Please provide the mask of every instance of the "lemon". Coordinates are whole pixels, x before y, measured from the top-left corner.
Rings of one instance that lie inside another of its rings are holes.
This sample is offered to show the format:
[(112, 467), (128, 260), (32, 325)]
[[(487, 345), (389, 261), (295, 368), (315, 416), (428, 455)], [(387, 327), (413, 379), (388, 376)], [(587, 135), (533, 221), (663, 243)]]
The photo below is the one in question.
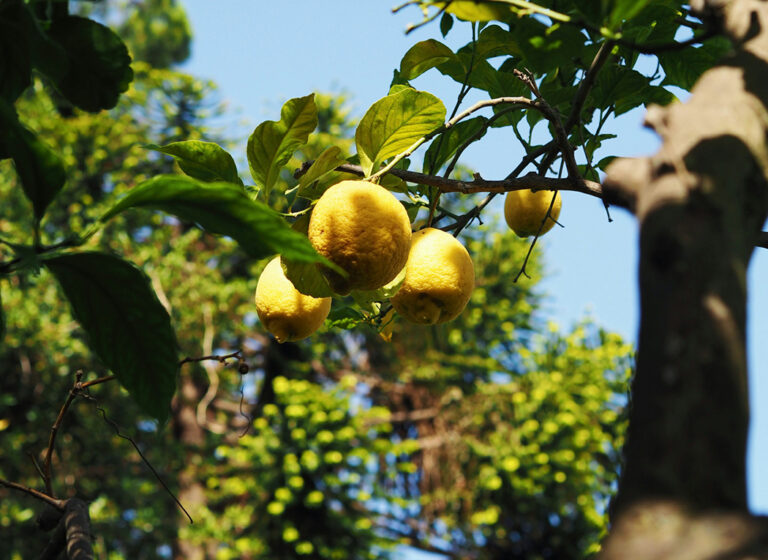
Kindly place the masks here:
[(353, 290), (376, 290), (393, 280), (402, 269), (407, 260), (411, 234), (410, 220), (403, 205), (385, 188), (367, 181), (347, 180), (332, 186), (323, 193), (312, 212), (308, 232), (309, 240), (318, 252), (347, 272), (347, 277), (325, 268), (324, 273), (334, 291), (343, 295)]
[(267, 330), (274, 335), (278, 342), (294, 341), (308, 337), (320, 327), (330, 311), (331, 298), (316, 298), (300, 293), (285, 276), (278, 255), (266, 265), (259, 278), (255, 293), (255, 301), (257, 313), (261, 322)]
[(433, 324), (447, 322), (457, 317), (465, 307), (474, 288), (474, 269), (472, 261), (466, 249), (458, 240), (448, 233), (434, 228), (426, 228), (413, 234), (406, 269), (405, 279), (400, 289), (391, 300), (394, 309), (408, 321), (421, 324)]
[(504, 214), (508, 225), (519, 237), (526, 237), (538, 234), (542, 235), (548, 232), (554, 225), (559, 216), (562, 204), (560, 193), (556, 192), (556, 197), (549, 216), (542, 228), (542, 224), (552, 201), (553, 191), (543, 190), (534, 192), (530, 190), (509, 191), (505, 199)]

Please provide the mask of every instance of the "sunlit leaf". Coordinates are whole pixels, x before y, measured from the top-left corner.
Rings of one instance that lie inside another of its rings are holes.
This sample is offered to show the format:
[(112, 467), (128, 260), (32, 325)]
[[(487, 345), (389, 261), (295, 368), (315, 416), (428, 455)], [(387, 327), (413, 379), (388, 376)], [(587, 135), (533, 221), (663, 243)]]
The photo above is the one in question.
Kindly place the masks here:
[(428, 70), (456, 57), (451, 49), (439, 41), (433, 39), (429, 39), (424, 41), (419, 42), (409, 49), (403, 57), (400, 64), (400, 75), (407, 80), (414, 79)]
[(291, 99), (281, 107), (281, 121), (266, 121), (257, 126), (249, 138), (247, 146), (247, 155), (251, 174), (256, 184), (263, 189), (267, 200), (271, 189), (277, 181), (280, 172), (295, 151), (306, 143), (310, 134), (317, 126), (318, 121), (317, 110), (314, 99), (314, 93), (304, 97)]
[(372, 105), (365, 114), (357, 128), (355, 138), (361, 164), (367, 176), (381, 162), (404, 151), (419, 139), (441, 126), (444, 122), (446, 111), (442, 102), (436, 97), (426, 92), (406, 88), (381, 99)]
[(216, 143), (192, 140), (175, 142), (162, 146), (151, 144), (146, 147), (174, 157), (182, 171), (191, 177), (208, 182), (217, 181), (226, 181), (242, 185), (235, 163), (231, 155)]
[(89, 346), (113, 373), (142, 409), (162, 423), (167, 419), (170, 409), (170, 401), (175, 391), (178, 366), (177, 343), (168, 313), (158, 299), (145, 274), (132, 264), (112, 255), (96, 252), (86, 252), (56, 256), (45, 260), (46, 267), (54, 274), (71, 305), (73, 314), (87, 334)]
[(207, 183), (179, 175), (160, 175), (144, 182), (133, 189), (100, 218), (102, 222), (128, 209), (141, 207), (159, 210), (175, 215), (184, 220), (196, 223), (207, 232), (232, 237), (252, 257), (258, 259), (279, 253), (290, 259), (302, 262), (317, 262), (330, 263), (316, 252), (305, 236), (293, 230), (280, 215), (263, 203), (251, 200), (241, 186), (224, 182)]
[(449, 3), (434, 3), (438, 6), (443, 6), (447, 4), (446, 12), (450, 13), (461, 19), (468, 21), (479, 21), (502, 20), (511, 15), (510, 5), (500, 2), (495, 2), (491, 1), (485, 2), (478, 2), (471, 0), (456, 0)]
[(133, 72), (130, 66), (131, 60), (127, 48), (120, 38), (107, 27), (87, 18), (75, 16), (68, 16), (54, 20), (49, 30), (49, 35), (64, 48), (68, 62), (67, 72), (54, 78), (55, 85), (68, 100), (81, 109), (92, 112), (114, 108), (121, 93), (127, 90), (133, 78)]
[(321, 189), (313, 188), (314, 183), (334, 170), (334, 169), (347, 161), (343, 156), (341, 150), (338, 146), (329, 146), (320, 154), (307, 171), (299, 178), (298, 195), (313, 200), (319, 198), (323, 191)]

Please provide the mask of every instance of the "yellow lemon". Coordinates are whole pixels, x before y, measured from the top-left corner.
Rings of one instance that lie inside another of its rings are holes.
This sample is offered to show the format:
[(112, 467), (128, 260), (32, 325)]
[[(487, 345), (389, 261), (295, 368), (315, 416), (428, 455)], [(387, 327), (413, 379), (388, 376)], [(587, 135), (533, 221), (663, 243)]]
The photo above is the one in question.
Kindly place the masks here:
[(300, 293), (285, 276), (278, 255), (266, 265), (259, 278), (255, 293), (255, 301), (257, 313), (266, 330), (273, 334), (278, 342), (294, 341), (308, 337), (320, 327), (330, 311), (331, 298), (316, 298)]
[(385, 188), (367, 181), (347, 180), (332, 186), (323, 193), (312, 212), (308, 232), (309, 240), (318, 252), (347, 272), (347, 278), (326, 268), (324, 273), (334, 291), (343, 295), (353, 290), (376, 290), (394, 279), (406, 263), (411, 237), (410, 221), (403, 205)]
[(408, 321), (421, 324), (433, 324), (447, 322), (458, 316), (465, 307), (474, 288), (474, 269), (472, 261), (466, 249), (458, 240), (448, 233), (434, 228), (427, 228), (413, 234), (410, 251), (407, 262), (404, 282), (391, 301), (396, 311)]
[(562, 204), (560, 194), (556, 192), (556, 197), (549, 216), (542, 228), (542, 224), (552, 201), (553, 191), (543, 190), (534, 192), (530, 190), (509, 191), (505, 200), (504, 213), (507, 224), (519, 237), (535, 236), (541, 227), (540, 235), (547, 233), (554, 225), (559, 216)]

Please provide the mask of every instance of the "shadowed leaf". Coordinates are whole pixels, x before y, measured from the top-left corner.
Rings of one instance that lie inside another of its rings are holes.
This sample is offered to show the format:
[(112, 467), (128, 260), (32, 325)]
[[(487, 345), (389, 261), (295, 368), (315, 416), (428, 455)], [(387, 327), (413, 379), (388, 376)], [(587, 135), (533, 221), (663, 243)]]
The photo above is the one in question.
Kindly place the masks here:
[(167, 420), (171, 399), (175, 391), (178, 366), (177, 343), (168, 313), (159, 301), (145, 274), (134, 265), (112, 255), (96, 252), (87, 252), (62, 255), (45, 260), (45, 265), (56, 277), (72, 307), (73, 314), (87, 334), (90, 347), (113, 373), (142, 409), (162, 423)]

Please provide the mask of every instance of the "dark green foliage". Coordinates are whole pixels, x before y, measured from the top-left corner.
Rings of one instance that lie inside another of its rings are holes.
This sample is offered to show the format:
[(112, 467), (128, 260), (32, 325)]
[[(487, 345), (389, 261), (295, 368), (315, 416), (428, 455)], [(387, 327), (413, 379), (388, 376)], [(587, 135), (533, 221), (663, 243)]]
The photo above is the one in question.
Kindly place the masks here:
[(0, 134), (0, 143), (6, 145), (7, 155), (13, 159), (15, 169), (19, 176), (22, 188), (26, 196), (32, 204), (36, 222), (41, 220), (48, 206), (62, 188), (66, 180), (66, 173), (60, 158), (39, 138), (20, 123), (11, 107), (4, 101), (0, 99), (0, 124), (2, 128)]
[(126, 91), (133, 78), (133, 72), (130, 66), (131, 59), (123, 42), (112, 30), (92, 20), (76, 16), (55, 19), (49, 30), (50, 37), (62, 46), (67, 58), (67, 72), (52, 76), (59, 91), (74, 105), (84, 110), (92, 112), (113, 108), (116, 104), (120, 94)]
[(171, 398), (175, 392), (178, 361), (176, 338), (167, 312), (156, 296), (146, 275), (130, 263), (106, 253), (86, 252), (67, 254), (45, 259), (45, 265), (56, 277), (72, 307), (73, 315), (86, 331), (89, 345), (146, 413), (164, 423), (168, 418)]

